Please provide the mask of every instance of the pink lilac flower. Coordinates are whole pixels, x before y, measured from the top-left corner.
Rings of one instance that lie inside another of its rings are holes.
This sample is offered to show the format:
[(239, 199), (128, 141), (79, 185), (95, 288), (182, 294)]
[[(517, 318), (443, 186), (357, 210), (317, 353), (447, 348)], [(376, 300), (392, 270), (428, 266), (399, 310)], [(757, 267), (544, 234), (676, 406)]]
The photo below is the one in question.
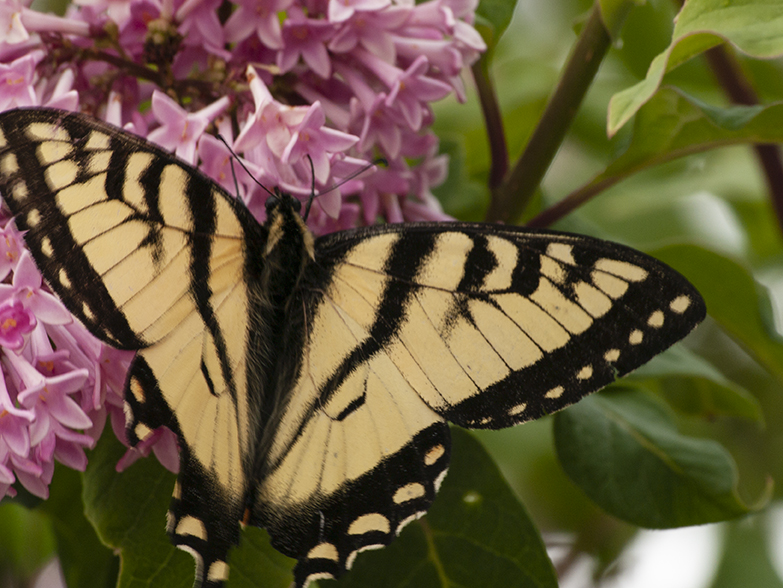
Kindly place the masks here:
[(42, 278), (29, 253), (25, 251), (22, 255), (13, 276), (13, 284), (0, 284), (0, 301), (5, 301), (12, 297), (23, 304), (25, 308), (30, 309), (40, 321), (49, 324), (64, 324), (72, 320), (71, 315), (57, 298), (42, 288)]
[(385, 10), (374, 12), (356, 11), (348, 21), (343, 22), (330, 41), (329, 46), (330, 51), (338, 53), (350, 53), (358, 44), (387, 62), (392, 63), (396, 60), (396, 52), (394, 44), (394, 38), (391, 32), (401, 27), (409, 17), (410, 11), (404, 8), (395, 6), (388, 6)]
[(259, 40), (268, 47), (272, 49), (279, 49), (283, 47), (283, 43), (278, 13), (286, 10), (292, 5), (294, 0), (237, 0), (238, 7), (225, 24), (226, 39), (230, 42), (242, 41), (255, 32)]
[(313, 165), (316, 182), (326, 184), (330, 175), (330, 162), (328, 153), (336, 153), (346, 151), (358, 141), (358, 137), (329, 128), (325, 126), (326, 118), (320, 103), (316, 102), (308, 108), (306, 113), (301, 122), (293, 128), (291, 138), (280, 159), (285, 163), (292, 164), (300, 160), (303, 156), (308, 155)]
[(21, 302), (17, 301), (10, 300), (0, 303), (0, 346), (13, 350), (19, 350), (24, 344), (24, 335), (32, 331), (36, 323), (35, 315), (25, 309)]
[(278, 52), (277, 65), (283, 73), (290, 71), (297, 64), (300, 57), (311, 70), (323, 78), (328, 78), (331, 73), (331, 61), (327, 51), (326, 44), (333, 35), (335, 28), (333, 24), (322, 20), (307, 18), (302, 10), (291, 8), (288, 17), (283, 26), (283, 48)]
[(31, 106), (37, 103), (33, 86), (35, 67), (42, 56), (39, 51), (23, 56), (8, 64), (0, 63), (0, 111), (23, 106)]
[(378, 11), (385, 8), (390, 5), (390, 0), (329, 0), (328, 17), (331, 22), (341, 22), (346, 20), (353, 16), (357, 11), (368, 12)]
[(19, 0), (12, 0), (0, 5), (0, 30), (4, 33), (2, 41), (9, 44), (15, 44), (20, 43), (29, 39), (29, 35), (22, 21), (22, 12), (23, 8)]
[(6, 224), (4, 228), (0, 231), (0, 281), (4, 280), (15, 268), (21, 256), (22, 248), (22, 237), (20, 233), (16, 228), (15, 223), (12, 221)]
[(229, 105), (230, 101), (228, 97), (224, 97), (195, 113), (189, 113), (168, 96), (161, 92), (155, 91), (152, 97), (152, 111), (161, 126), (149, 133), (148, 140), (157, 143), (166, 149), (175, 151), (177, 156), (191, 164), (195, 163), (195, 157), (197, 142), (212, 119), (225, 109)]

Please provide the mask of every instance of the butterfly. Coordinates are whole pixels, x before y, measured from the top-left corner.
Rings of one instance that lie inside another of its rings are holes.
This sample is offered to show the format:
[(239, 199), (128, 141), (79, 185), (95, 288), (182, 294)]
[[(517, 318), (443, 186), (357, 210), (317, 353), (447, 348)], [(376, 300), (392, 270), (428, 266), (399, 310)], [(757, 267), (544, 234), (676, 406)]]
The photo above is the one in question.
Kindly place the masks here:
[(675, 270), (633, 249), (587, 236), (479, 223), (411, 223), (378, 225), (314, 237), (300, 215), (300, 201), (279, 192), (266, 201), (266, 221), (260, 225), (243, 204), (196, 169), (144, 140), (88, 116), (49, 109), (19, 109), (0, 114), (0, 192), (11, 209), (42, 274), (67, 307), (97, 338), (118, 349), (137, 350), (124, 391), (128, 439), (134, 445), (165, 425), (178, 437), (181, 465), (166, 526), (173, 543), (196, 557), (196, 586), (219, 588), (228, 576), (227, 551), (239, 542), (240, 521), (266, 528), (276, 549), (298, 560), (293, 572), (297, 588), (314, 579), (341, 576), (364, 549), (387, 546), (407, 523), (425, 514), (447, 472), (450, 454), (449, 422), (468, 428), (500, 429), (556, 412), (635, 369), (688, 334), (705, 317), (705, 304), (695, 288)]

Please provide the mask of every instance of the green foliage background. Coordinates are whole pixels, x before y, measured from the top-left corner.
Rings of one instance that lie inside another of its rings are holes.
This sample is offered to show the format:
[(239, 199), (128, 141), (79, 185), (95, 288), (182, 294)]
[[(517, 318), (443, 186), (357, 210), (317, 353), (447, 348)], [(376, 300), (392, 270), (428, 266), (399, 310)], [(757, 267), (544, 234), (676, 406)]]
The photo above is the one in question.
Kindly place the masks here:
[[(783, 24), (783, 0), (690, 0), (674, 24), (680, 8), (673, 0), (603, 0), (594, 5), (581, 0), (481, 0), (477, 25), (491, 49), (474, 71), (487, 111), (495, 104), (503, 124), (487, 123), (470, 81), (468, 104), (446, 101), (436, 106), (436, 129), (452, 159), (450, 177), (437, 193), (448, 213), (466, 221), (500, 217), (509, 222), (527, 221), (616, 240), (652, 254), (684, 273), (699, 289), (707, 302), (710, 318), (690, 337), (619, 384), (555, 416), (513, 429), (469, 435), (456, 429), (452, 469), (429, 515), (406, 529), (392, 547), (359, 557), (354, 569), (337, 585), (385, 587), (553, 587), (558, 583), (543, 541), (557, 532), (570, 536), (568, 562), (586, 554), (596, 562), (594, 582), (599, 586), (640, 528), (671, 528), (725, 520), (725, 541), (713, 588), (782, 588), (768, 556), (769, 506), (778, 503), (783, 475), (783, 318), (783, 219), (775, 214), (776, 197), (783, 212), (783, 181), (763, 169), (753, 144), (783, 141)], [(192, 586), (192, 560), (169, 545), (164, 533), (165, 513), (174, 479), (153, 460), (142, 460), (118, 476), (113, 468), (123, 449), (107, 434), (93, 453), (84, 476), (59, 467), (52, 486), (52, 500), (38, 504), (24, 498), (0, 504), (0, 578), (26, 579), (56, 551), (70, 587)], [(269, 547), (265, 531), (246, 528), (241, 545), (231, 553), (231, 586), (288, 587), (292, 562)], [(521, 178), (544, 176), (513, 191), (513, 206), (500, 206), (511, 172), (497, 156), (504, 141), (512, 170), (522, 154), (539, 156)], [(552, 126), (533, 132), (564, 71), (568, 84), (589, 89), (582, 103), (576, 90), (565, 96)], [(580, 34), (591, 38), (598, 72), (563, 68)], [(728, 62), (733, 81), (753, 87), (760, 104), (736, 104), (729, 85), (715, 77)], [(605, 24), (612, 37), (591, 36), (596, 22)], [(568, 131), (561, 141), (557, 125)]]

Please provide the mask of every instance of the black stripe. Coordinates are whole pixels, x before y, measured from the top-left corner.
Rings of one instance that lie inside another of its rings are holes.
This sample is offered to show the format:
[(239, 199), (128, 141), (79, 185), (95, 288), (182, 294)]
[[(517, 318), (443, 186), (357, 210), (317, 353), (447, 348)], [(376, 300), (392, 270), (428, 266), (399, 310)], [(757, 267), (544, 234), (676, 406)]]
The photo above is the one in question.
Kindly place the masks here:
[(217, 352), (223, 378), (228, 387), (235, 405), (237, 401), (237, 391), (224, 336), (211, 303), (212, 292), (209, 283), (212, 245), (216, 228), (217, 213), (214, 193), (210, 185), (200, 177), (189, 174), (186, 195), (193, 223), (193, 231), (188, 234), (191, 250), (190, 276), (191, 278), (190, 291), (203, 322), (210, 333)]
[(462, 278), (456, 290), (459, 292), (470, 292), (478, 290), (482, 287), (486, 278), (498, 265), (498, 261), (495, 255), (488, 249), (488, 241), (485, 235), (476, 234), (471, 236), (472, 246), (465, 260), (464, 270)]
[[(28, 231), (25, 240), (45, 278), (72, 313), (77, 316), (94, 335), (120, 349), (141, 349), (145, 344), (131, 328), (124, 315), (113, 301), (100, 276), (94, 269), (80, 246), (75, 241), (69, 229), (67, 219), (57, 206), (55, 199), (56, 192), (51, 191), (45, 181), (45, 168), (40, 164), (36, 151), (41, 142), (28, 140), (24, 132), (31, 123), (42, 122), (60, 125), (77, 138), (86, 132), (79, 122), (60, 118), (57, 112), (38, 111), (34, 110), (16, 113), (2, 118), (2, 127), (9, 146), (6, 150), (15, 153), (20, 171), (2, 184), (4, 193), (10, 188), (10, 181), (14, 178), (23, 177), (28, 187), (28, 196), (22, 204), (17, 204), (7, 192), (5, 201), (16, 216), (19, 229)], [(64, 289), (59, 287), (59, 274), (62, 269), (66, 269), (67, 274), (73, 283), (79, 283), (79, 289)], [(38, 225), (30, 228), (26, 223), (26, 214), (31, 208), (39, 211), (41, 219)], [(50, 238), (55, 254), (50, 258), (42, 254), (42, 239), (45, 235)], [(82, 302), (87, 302), (96, 319), (90, 319), (82, 311)]]
[(381, 302), (375, 312), (375, 319), (370, 329), (369, 336), (349, 354), (332, 374), (322, 389), (320, 395), (320, 402), (324, 404), (358, 365), (364, 362), (386, 346), (404, 324), (405, 312), (418, 287), (413, 282), (420, 269), (434, 249), (437, 238), (435, 234), (419, 234), (416, 239), (408, 239), (403, 233), (401, 238), (395, 243), (383, 269), (384, 273), (393, 275), (396, 279), (388, 283), (383, 293)]
[(360, 408), (366, 401), (366, 390), (365, 393), (353, 400), (335, 419), (337, 422), (342, 421), (348, 416)]
[(205, 381), (206, 381), (210, 394), (217, 397), (214, 387), (209, 371), (202, 357), (202, 361), (200, 363), (200, 368)]

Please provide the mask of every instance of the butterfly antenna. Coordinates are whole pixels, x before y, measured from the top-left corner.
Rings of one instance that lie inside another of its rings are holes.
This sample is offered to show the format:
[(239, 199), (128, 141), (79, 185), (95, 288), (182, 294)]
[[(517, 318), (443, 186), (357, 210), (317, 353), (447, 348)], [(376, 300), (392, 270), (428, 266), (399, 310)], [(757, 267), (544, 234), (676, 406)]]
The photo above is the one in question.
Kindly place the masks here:
[(229, 161), (232, 174), (233, 181), (234, 181), (236, 197), (239, 198), (239, 192), (238, 181), (235, 170), (234, 165), (234, 160), (232, 157)]
[(329, 192), (337, 188), (358, 176), (364, 173), (369, 169), (375, 166), (380, 165), (384, 167), (388, 165), (388, 161), (383, 158), (377, 158), (360, 169), (320, 192), (319, 194), (315, 194), (315, 183), (313, 163), (309, 155), (307, 155), (311, 168), (311, 194), (308, 200), (303, 218), (306, 221), (313, 201), (316, 197)]
[(252, 180), (272, 197), (276, 195), (260, 182), (250, 171), (231, 147), (226, 140), (221, 134), (217, 134), (217, 138), (224, 144), (232, 156), (231, 165), (232, 173), (234, 176), (235, 185), (238, 195), (238, 184), (236, 176), (234, 172), (233, 161), (236, 160), (237, 162)]
[(311, 158), (308, 153), (306, 156), (310, 164), (311, 172), (311, 193), (308, 199), (303, 216), (303, 221), (306, 222), (312, 205), (312, 203), (316, 196), (315, 191), (315, 184), (314, 165)]

